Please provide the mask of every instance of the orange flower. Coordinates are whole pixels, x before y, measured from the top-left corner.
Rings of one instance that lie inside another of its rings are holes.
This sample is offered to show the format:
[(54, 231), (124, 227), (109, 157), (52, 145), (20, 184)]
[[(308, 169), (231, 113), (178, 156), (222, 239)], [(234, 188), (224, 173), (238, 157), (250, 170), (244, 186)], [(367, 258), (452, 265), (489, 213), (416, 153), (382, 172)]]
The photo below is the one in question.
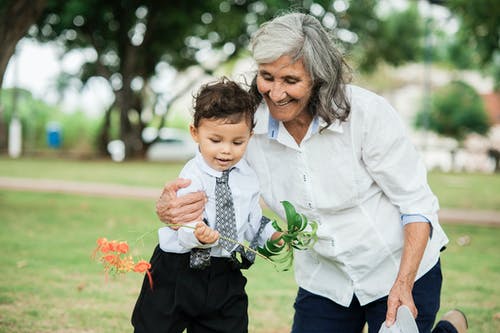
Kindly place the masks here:
[(119, 262), (120, 258), (115, 254), (109, 254), (102, 257), (103, 262), (104, 261), (111, 265), (115, 265)]
[(133, 270), (134, 264), (133, 260), (131, 256), (127, 256), (129, 257), (122, 258), (118, 264), (117, 267), (118, 271), (123, 272), (129, 272)]
[(136, 272), (142, 273), (144, 272), (147, 274), (149, 283), (150, 285), (150, 289), (153, 290), (153, 281), (152, 276), (150, 271), (151, 265), (150, 263), (144, 260), (140, 260), (135, 266), (133, 269)]
[(128, 252), (129, 248), (127, 242), (119, 242), (116, 246), (116, 251), (124, 254)]
[(151, 264), (145, 260), (141, 260), (135, 263), (131, 255), (127, 256), (129, 249), (129, 244), (125, 241), (121, 241), (119, 242), (115, 240), (109, 241), (103, 237), (97, 239), (97, 247), (94, 249), (92, 257), (95, 259), (99, 250), (102, 254), (98, 259), (102, 262), (106, 276), (110, 273), (124, 273), (132, 271), (140, 273), (147, 273), (148, 278), (151, 289), (153, 288), (153, 282), (151, 272), (150, 273)]
[(140, 260), (140, 261), (136, 263), (133, 269), (134, 272), (143, 273), (147, 271), (151, 268), (151, 264), (148, 262), (144, 260)]
[(97, 241), (98, 247), (101, 247), (105, 245), (106, 243), (107, 245), (108, 240), (106, 238), (102, 237), (100, 238), (98, 238)]

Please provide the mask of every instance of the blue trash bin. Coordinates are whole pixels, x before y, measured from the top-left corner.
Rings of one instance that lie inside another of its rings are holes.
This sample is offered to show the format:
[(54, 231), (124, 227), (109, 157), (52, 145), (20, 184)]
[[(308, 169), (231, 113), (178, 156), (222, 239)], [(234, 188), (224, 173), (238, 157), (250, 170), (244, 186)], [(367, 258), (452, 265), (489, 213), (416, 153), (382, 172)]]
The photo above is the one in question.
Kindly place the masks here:
[(46, 127), (47, 139), (47, 143), (50, 148), (52, 148), (57, 149), (61, 147), (62, 142), (62, 138), (61, 127), (59, 123), (53, 122), (49, 122)]

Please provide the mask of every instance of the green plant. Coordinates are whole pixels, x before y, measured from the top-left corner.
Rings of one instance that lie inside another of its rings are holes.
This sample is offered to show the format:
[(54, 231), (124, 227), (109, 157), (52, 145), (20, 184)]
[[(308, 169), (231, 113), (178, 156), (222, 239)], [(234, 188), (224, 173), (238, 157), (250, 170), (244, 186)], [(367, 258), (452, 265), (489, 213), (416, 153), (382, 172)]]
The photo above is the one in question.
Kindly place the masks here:
[(294, 206), (289, 201), (282, 201), (286, 217), (286, 228), (276, 220), (271, 221), (274, 228), (283, 234), (275, 240), (269, 240), (257, 251), (277, 264), (284, 264), (283, 270), (287, 270), (293, 265), (293, 250), (306, 250), (312, 247), (317, 240), (317, 222), (308, 220), (305, 214), (297, 213)]

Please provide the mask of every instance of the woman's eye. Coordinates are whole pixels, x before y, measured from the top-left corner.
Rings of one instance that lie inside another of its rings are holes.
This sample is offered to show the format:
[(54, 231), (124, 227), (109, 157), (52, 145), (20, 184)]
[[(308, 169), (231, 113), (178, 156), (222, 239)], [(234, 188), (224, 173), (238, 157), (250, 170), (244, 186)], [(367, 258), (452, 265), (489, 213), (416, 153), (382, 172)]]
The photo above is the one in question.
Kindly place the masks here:
[(273, 79), (274, 78), (270, 75), (265, 74), (261, 74), (261, 76), (264, 80), (268, 81), (272, 81)]

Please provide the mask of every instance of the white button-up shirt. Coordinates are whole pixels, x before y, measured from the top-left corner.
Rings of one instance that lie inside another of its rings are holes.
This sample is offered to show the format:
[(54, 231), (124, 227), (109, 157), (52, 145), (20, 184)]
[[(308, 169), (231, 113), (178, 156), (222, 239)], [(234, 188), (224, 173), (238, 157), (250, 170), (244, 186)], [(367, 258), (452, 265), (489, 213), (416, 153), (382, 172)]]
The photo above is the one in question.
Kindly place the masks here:
[(311, 292), (328, 298), (344, 306), (349, 306), (354, 293), (363, 305), (387, 295), (395, 280), (399, 268), (404, 238), (401, 217), (419, 215), (424, 217), (432, 224), (432, 235), (428, 243), (416, 277), (420, 277), (437, 263), (440, 250), (448, 241), (438, 221), (437, 212), (439, 208), (438, 201), (427, 184), (425, 166), (411, 143), (400, 118), (397, 113), (382, 97), (356, 86), (349, 86), (348, 90), (351, 101), (351, 112), (347, 121), (334, 123), (320, 133), (321, 122), (317, 117), (313, 120), (306, 135), (298, 145), (282, 123), (271, 118), (265, 104), (256, 113), (256, 126), (246, 154), (247, 160), (257, 173), (264, 202), (284, 219), (284, 211), (280, 202), (286, 200), (292, 203), (297, 210), (318, 223), (318, 241), (312, 250), (295, 252), (295, 277), (299, 286)]
[[(246, 241), (250, 242), (256, 236), (261, 222), (262, 212), (259, 202), (260, 195), (257, 177), (246, 161), (242, 159), (234, 166), (229, 175), (228, 183), (232, 194), (238, 239), (240, 243)], [(215, 229), (216, 225), (215, 190), (216, 178), (221, 177), (223, 172), (212, 169), (205, 161), (198, 150), (195, 157), (186, 163), (178, 177), (190, 179), (191, 183), (188, 187), (181, 189), (177, 192), (178, 196), (197, 191), (204, 191), (208, 198), (203, 215), (211, 228)], [(220, 257), (229, 257), (230, 253), (216, 243), (210, 244), (203, 244), (198, 241), (191, 228), (181, 228), (174, 230), (169, 227), (159, 228), (159, 246), (164, 252), (181, 253), (187, 253), (193, 248), (211, 248), (211, 256)], [(275, 232), (271, 223), (267, 224), (259, 238), (260, 247)], [(195, 221), (186, 225), (193, 226), (200, 221)]]

